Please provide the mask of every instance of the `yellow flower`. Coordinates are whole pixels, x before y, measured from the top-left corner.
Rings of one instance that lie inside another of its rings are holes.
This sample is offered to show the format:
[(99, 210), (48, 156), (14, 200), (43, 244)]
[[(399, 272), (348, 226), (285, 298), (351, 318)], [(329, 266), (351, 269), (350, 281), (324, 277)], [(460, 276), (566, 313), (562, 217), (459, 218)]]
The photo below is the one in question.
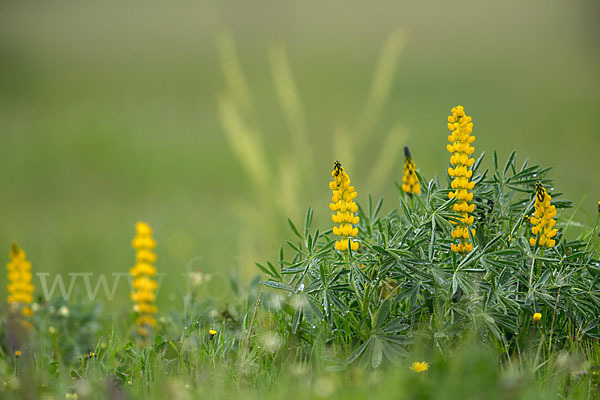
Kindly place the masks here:
[(210, 329), (209, 332), (210, 340), (212, 340), (215, 335), (216, 335), (217, 331), (213, 329)]
[(353, 200), (357, 195), (354, 187), (350, 185), (350, 179), (339, 161), (335, 161), (332, 173), (333, 181), (328, 184), (333, 193), (330, 209), (336, 213), (332, 215), (332, 221), (340, 226), (333, 226), (333, 233), (342, 238), (335, 243), (336, 250), (345, 251), (348, 249), (348, 242), (350, 242), (350, 246), (353, 251), (357, 250), (359, 246), (358, 242), (353, 241), (350, 237), (355, 237), (358, 233), (358, 228), (353, 226), (359, 222), (359, 217), (354, 214), (358, 211), (358, 207)]
[(455, 198), (456, 202), (453, 207), (454, 211), (460, 214), (461, 225), (457, 226), (452, 233), (452, 237), (459, 240), (458, 244), (453, 243), (451, 246), (453, 252), (463, 254), (468, 253), (473, 250), (473, 245), (469, 237), (475, 235), (475, 230), (468, 227), (474, 223), (474, 217), (470, 214), (474, 212), (475, 205), (469, 203), (473, 198), (473, 190), (475, 183), (471, 180), (473, 173), (471, 168), (475, 160), (471, 156), (475, 150), (471, 145), (475, 140), (475, 136), (471, 135), (473, 126), (471, 117), (466, 115), (462, 106), (457, 106), (452, 109), (452, 115), (448, 117), (448, 127), (453, 133), (447, 137), (450, 143), (447, 146), (447, 150), (451, 153), (450, 162), (452, 167), (448, 168), (448, 175), (453, 178), (451, 188), (455, 190), (449, 193), (449, 198)]
[(157, 313), (157, 307), (153, 304), (156, 297), (155, 292), (157, 288), (158, 284), (153, 278), (157, 272), (156, 268), (152, 265), (156, 260), (156, 256), (152, 250), (156, 247), (156, 243), (152, 237), (152, 230), (149, 225), (143, 222), (136, 223), (136, 235), (132, 242), (132, 246), (136, 251), (136, 264), (130, 270), (130, 274), (133, 279), (133, 290), (130, 297), (134, 303), (134, 310), (138, 316), (136, 320), (137, 331), (140, 336), (148, 336), (150, 333), (150, 329), (156, 326), (156, 320), (153, 315)]
[(404, 148), (405, 155), (404, 172), (403, 179), (402, 190), (410, 195), (420, 193), (420, 185), (416, 173), (416, 167), (411, 155), (409, 148), (406, 145)]
[(531, 231), (534, 236), (529, 239), (531, 245), (533, 246), (537, 245), (550, 248), (555, 246), (555, 240), (553, 239), (557, 234), (558, 230), (554, 228), (556, 221), (554, 218), (557, 214), (555, 206), (550, 204), (551, 197), (546, 191), (539, 180), (536, 184), (536, 197), (534, 206), (535, 210), (534, 215), (531, 219), (532, 226)]
[(538, 323), (541, 321), (542, 315), (542, 314), (538, 312), (533, 314), (533, 323), (537, 324)]
[(410, 368), (412, 370), (418, 373), (424, 372), (424, 371), (428, 370), (429, 366), (426, 362), (413, 362)]
[(14, 354), (15, 354), (15, 358), (16, 356), (17, 358), (21, 356), (22, 354), (23, 353), (19, 350), (16, 350)]
[(13, 242), (10, 254), (10, 261), (7, 265), (9, 283), (7, 287), (8, 291), (8, 296), (7, 301), (13, 311), (19, 312), (24, 316), (29, 317), (33, 315), (33, 311), (30, 306), (33, 300), (34, 285), (32, 283), (31, 263), (26, 258), (25, 252), (19, 248), (17, 244)]

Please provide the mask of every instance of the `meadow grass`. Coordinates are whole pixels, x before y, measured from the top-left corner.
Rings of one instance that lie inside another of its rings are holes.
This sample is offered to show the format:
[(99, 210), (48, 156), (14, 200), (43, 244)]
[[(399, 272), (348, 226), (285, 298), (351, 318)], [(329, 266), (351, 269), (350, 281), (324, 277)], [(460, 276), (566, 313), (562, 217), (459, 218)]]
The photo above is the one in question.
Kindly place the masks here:
[[(3, 132), (0, 176), (7, 185), (0, 198), (6, 209), (0, 239), (7, 244), (17, 238), (27, 251), (35, 272), (57, 273), (125, 273), (134, 255), (128, 245), (134, 222), (148, 219), (157, 234), (158, 271), (169, 271), (157, 299), (159, 311), (151, 337), (140, 337), (127, 292), (119, 289), (111, 300), (89, 299), (79, 284), (68, 301), (42, 298), (37, 277), (33, 330), (22, 333), (4, 303), (1, 311), (0, 398), (290, 398), (597, 398), (599, 393), (597, 217), (596, 203), (583, 195), (600, 193), (589, 184), (599, 175), (593, 168), (597, 96), (584, 60), (565, 37), (548, 36), (577, 72), (566, 83), (555, 77), (565, 70), (549, 50), (543, 74), (508, 60), (528, 46), (494, 52), (484, 49), (466, 66), (462, 55), (446, 54), (444, 45), (423, 50), (423, 35), (411, 35), (410, 29), (383, 29), (377, 37), (365, 39), (367, 54), (355, 55), (356, 37), (330, 55), (275, 41), (257, 51), (252, 39), (221, 29), (198, 42), (183, 33), (177, 46), (164, 46), (158, 57), (128, 50), (112, 32), (114, 53), (105, 58), (93, 35), (79, 37), (61, 26), (59, 5), (43, 22), (26, 6), (7, 6), (0, 45), (3, 57), (0, 120)], [(458, 242), (452, 240), (453, 223), (463, 218), (448, 198), (447, 158), (442, 141), (447, 103), (468, 98), (479, 132), (474, 173), (475, 232)], [(335, 251), (337, 236), (329, 218), (325, 180), (332, 160), (341, 159), (357, 190), (358, 235), (340, 235), (359, 243), (359, 251)], [(546, 250), (530, 244), (536, 180), (544, 183), (558, 212), (558, 244)], [(412, 147), (421, 194), (410, 196), (402, 188), (402, 145)], [(513, 150), (555, 166), (555, 171), (518, 159)], [(473, 253), (455, 254), (453, 245), (474, 243)], [(54, 38), (67, 38), (87, 49), (82, 54)], [(220, 280), (216, 287), (206, 283), (207, 272)], [(567, 201), (559, 192), (576, 193), (574, 202)], [(415, 372), (414, 363), (427, 363), (426, 371)], [(281, 245), (275, 261), (263, 262)], [(86, 8), (68, 11), (79, 18)], [(557, 12), (560, 22), (570, 14)]]
[(446, 182), (437, 177), (427, 180), (415, 169), (415, 161), (407, 150), (404, 184), (398, 184), (399, 206), (384, 212), (382, 200), (355, 204), (356, 190), (342, 164), (336, 160), (331, 175), (333, 228), (313, 228), (313, 209), (307, 209), (302, 226), (287, 220), (296, 239), (281, 247), (276, 263), (256, 264), (267, 280), (254, 279), (247, 288), (232, 278), (233, 302), (220, 310), (199, 291), (206, 277), (188, 277), (190, 284), (180, 298), (184, 304), (155, 319), (155, 245), (150, 226), (139, 222), (132, 245), (137, 252), (137, 265), (131, 269), (133, 312), (102, 310), (102, 303), (81, 299), (34, 301), (30, 294), (31, 265), (19, 247), (13, 247), (9, 269), (9, 304), (3, 311), (0, 377), (4, 382), (1, 392), (4, 398), (194, 398), (202, 395), (218, 398), (363, 398), (368, 396), (402, 398), (596, 398), (600, 392), (598, 384), (600, 295), (597, 286), (600, 265), (595, 255), (600, 246), (598, 235), (599, 203), (595, 225), (570, 238), (564, 234), (571, 222), (560, 217), (573, 204), (551, 188), (550, 169), (518, 161), (515, 151), (502, 164), (494, 151), (491, 170), (481, 168), (485, 153), (473, 158), (471, 119), (457, 106), (449, 118), (451, 163)]

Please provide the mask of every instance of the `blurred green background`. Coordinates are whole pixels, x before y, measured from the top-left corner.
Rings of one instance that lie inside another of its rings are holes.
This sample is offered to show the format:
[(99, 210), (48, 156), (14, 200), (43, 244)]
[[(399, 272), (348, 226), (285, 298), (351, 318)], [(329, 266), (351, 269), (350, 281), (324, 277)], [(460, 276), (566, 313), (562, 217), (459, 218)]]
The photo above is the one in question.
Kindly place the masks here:
[[(8, 259), (9, 243), (16, 239), (27, 252), (36, 272), (126, 272), (134, 263), (130, 244), (136, 220), (152, 224), (158, 244), (158, 269), (167, 274), (158, 300), (165, 305), (179, 306), (187, 278), (181, 274), (190, 268), (214, 274), (205, 294), (222, 300), (229, 270), (245, 281), (256, 273), (254, 262), (275, 259), (280, 245), (290, 237), (286, 216), (300, 220), (307, 205), (314, 207), (316, 220), (323, 230), (329, 226), (329, 173), (333, 159), (343, 160), (364, 204), (368, 192), (385, 198), (386, 210), (397, 205), (394, 181), (402, 178), (400, 147), (408, 143), (423, 176), (443, 175), (448, 163), (446, 118), (452, 106), (462, 104), (475, 121), (476, 155), (496, 148), (502, 160), (515, 148), (520, 158), (552, 167), (556, 189), (583, 206), (576, 219), (591, 222), (600, 198), (598, 151), (600, 132), (600, 29), (597, 23), (599, 7), (596, 1), (423, 2), (415, 1), (252, 2), (54, 2), (0, 1), (0, 243)], [(117, 291), (116, 302), (128, 301), (125, 282)]]

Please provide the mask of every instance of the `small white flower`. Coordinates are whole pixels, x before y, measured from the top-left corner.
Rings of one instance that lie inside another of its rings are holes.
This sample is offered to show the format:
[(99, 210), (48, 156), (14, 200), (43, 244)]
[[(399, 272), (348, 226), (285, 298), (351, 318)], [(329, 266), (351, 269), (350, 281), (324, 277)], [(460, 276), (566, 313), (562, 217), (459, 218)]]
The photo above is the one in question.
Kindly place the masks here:
[(64, 317), (68, 317), (70, 313), (70, 312), (69, 308), (65, 305), (64, 305), (60, 307), (58, 311), (59, 315), (63, 316)]
[(267, 352), (273, 353), (278, 350), (281, 346), (281, 340), (278, 334), (274, 332), (268, 332), (264, 334), (264, 335), (261, 339), (263, 346), (264, 351)]

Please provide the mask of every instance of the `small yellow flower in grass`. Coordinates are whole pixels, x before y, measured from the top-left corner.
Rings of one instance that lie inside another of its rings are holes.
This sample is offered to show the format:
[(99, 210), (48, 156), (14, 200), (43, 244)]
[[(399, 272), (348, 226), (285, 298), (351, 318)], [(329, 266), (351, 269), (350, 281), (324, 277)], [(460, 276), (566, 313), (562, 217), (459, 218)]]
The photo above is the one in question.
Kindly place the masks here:
[(213, 329), (210, 329), (209, 332), (210, 340), (212, 340), (215, 335), (216, 335), (217, 331)]
[(417, 177), (416, 172), (416, 167), (411, 155), (409, 148), (406, 145), (404, 148), (405, 157), (403, 181), (402, 188), (404, 192), (410, 195), (420, 193), (420, 184)]
[(7, 301), (12, 311), (19, 312), (26, 317), (30, 317), (34, 314), (31, 305), (33, 298), (34, 286), (32, 282), (31, 264), (26, 258), (25, 252), (15, 243), (13, 242), (10, 253), (10, 262), (7, 264), (8, 278), (9, 283), (7, 287), (8, 291), (8, 296)]
[(533, 314), (533, 323), (536, 324), (540, 322), (542, 317), (542, 314), (538, 312)]
[(429, 366), (426, 362), (413, 362), (410, 368), (412, 370), (418, 373), (424, 372), (424, 371), (428, 370)]
[(536, 184), (536, 189), (535, 210), (534, 215), (531, 219), (532, 226), (531, 231), (534, 236), (529, 239), (531, 245), (533, 246), (537, 245), (550, 248), (555, 246), (555, 240), (553, 239), (556, 235), (558, 231), (554, 228), (556, 221), (554, 218), (557, 214), (555, 206), (550, 204), (551, 197), (546, 191), (542, 184), (538, 181)]
[(456, 198), (453, 210), (461, 215), (460, 224), (452, 220), (453, 224), (458, 225), (452, 232), (452, 237), (459, 240), (458, 244), (452, 243), (451, 250), (456, 253), (465, 254), (473, 250), (473, 245), (470, 239), (470, 234), (475, 236), (475, 230), (469, 227), (474, 221), (472, 214), (476, 205), (468, 203), (473, 199), (473, 189), (476, 183), (470, 180), (473, 174), (472, 167), (475, 160), (471, 156), (474, 152), (474, 148), (470, 145), (476, 140), (472, 133), (473, 125), (471, 117), (466, 115), (462, 106), (452, 108), (452, 115), (448, 117), (448, 128), (453, 132), (448, 137), (449, 143), (446, 148), (452, 154), (450, 161), (452, 167), (448, 168), (448, 174), (453, 180), (451, 184), (452, 191), (448, 194), (449, 198)]
[(134, 267), (130, 269), (130, 274), (133, 279), (133, 291), (131, 294), (131, 298), (134, 303), (134, 310), (138, 316), (136, 320), (137, 331), (140, 336), (149, 336), (150, 330), (156, 326), (156, 320), (154, 316), (157, 312), (157, 308), (154, 304), (155, 298), (155, 294), (158, 284), (153, 278), (157, 272), (156, 268), (153, 264), (157, 258), (153, 250), (156, 246), (156, 242), (152, 237), (152, 230), (149, 225), (143, 222), (136, 223), (136, 235), (132, 242), (132, 246), (136, 251), (136, 263)]
[(598, 208), (598, 212), (600, 212), (600, 201), (597, 202)]
[(359, 223), (359, 217), (354, 214), (358, 211), (358, 206), (353, 200), (358, 195), (354, 187), (350, 185), (350, 179), (339, 161), (335, 161), (332, 173), (333, 181), (328, 184), (333, 193), (330, 209), (336, 213), (332, 215), (332, 221), (340, 226), (333, 226), (333, 233), (337, 236), (341, 236), (340, 240), (336, 241), (335, 246), (337, 250), (344, 251), (348, 250), (348, 242), (350, 242), (350, 246), (353, 251), (358, 250), (359, 244), (350, 238), (355, 237), (358, 233), (358, 228), (352, 225)]
[(16, 350), (14, 354), (15, 354), (15, 358), (16, 356), (17, 358), (21, 356), (22, 354), (23, 353), (19, 350)]

